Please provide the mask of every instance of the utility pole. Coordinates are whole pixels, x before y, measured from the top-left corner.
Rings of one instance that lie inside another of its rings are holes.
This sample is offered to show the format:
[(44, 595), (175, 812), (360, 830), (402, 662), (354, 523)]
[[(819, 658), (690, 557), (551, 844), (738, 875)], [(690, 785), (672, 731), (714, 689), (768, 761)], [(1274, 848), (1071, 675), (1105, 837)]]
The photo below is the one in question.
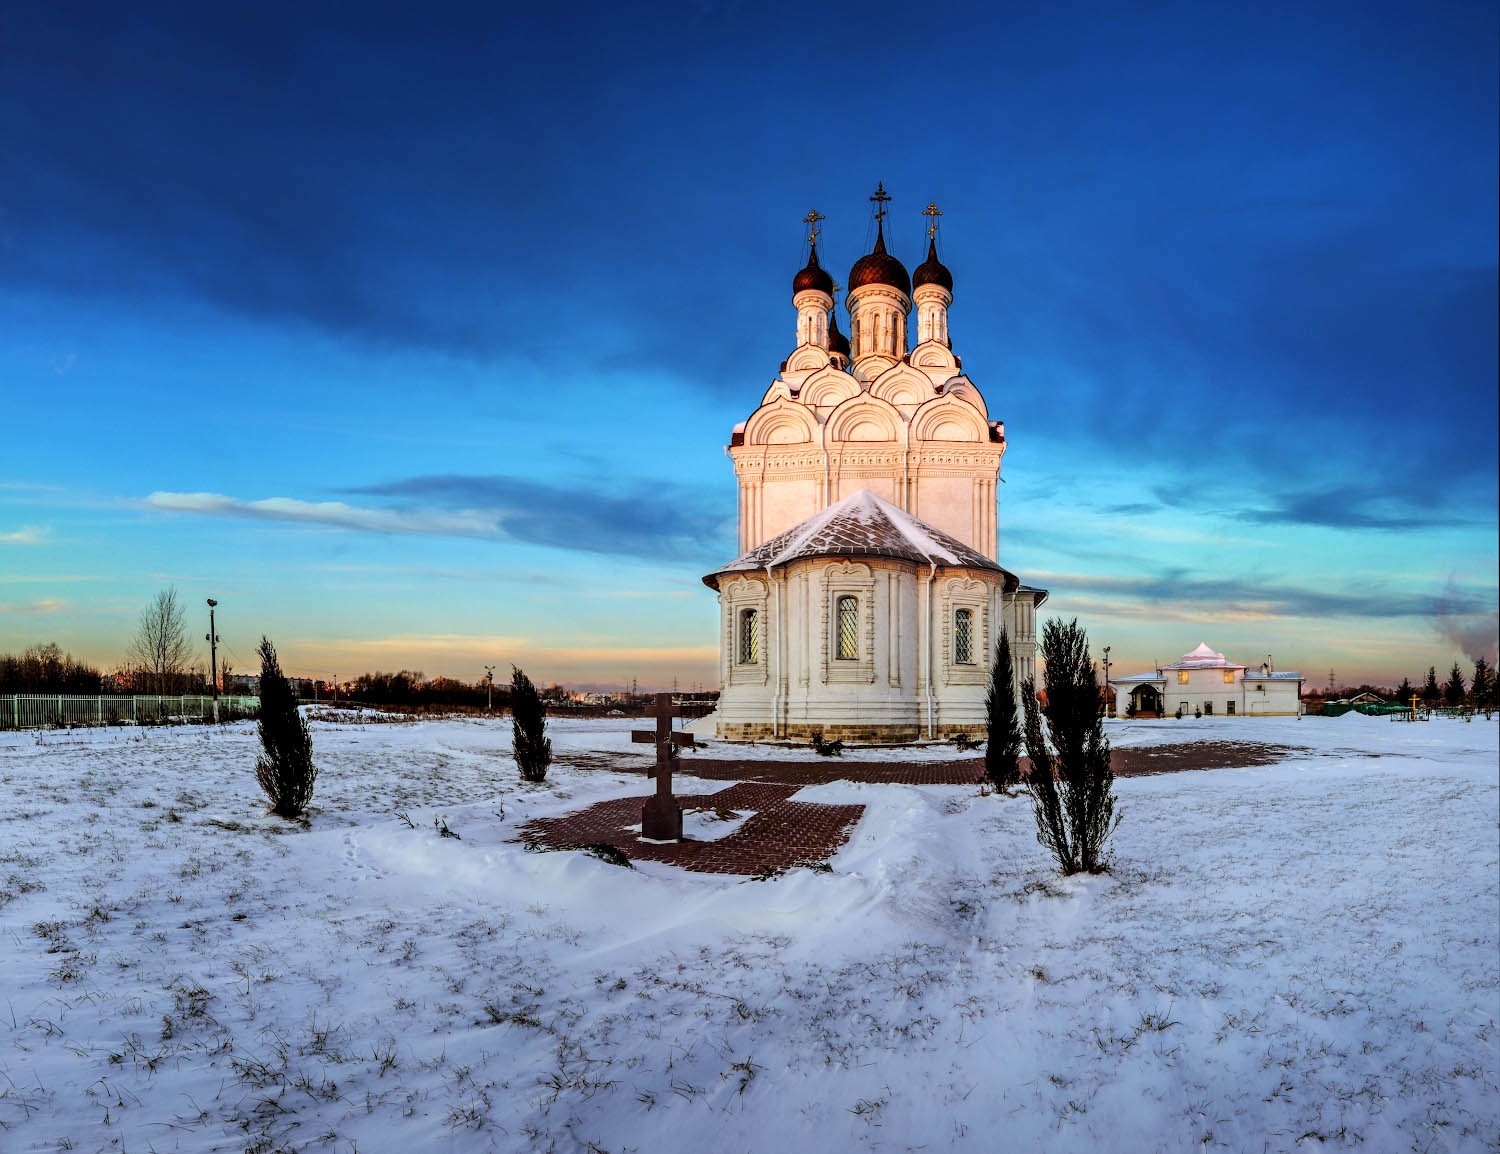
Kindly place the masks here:
[(213, 719), (216, 724), (219, 719), (219, 692), (217, 676), (216, 655), (216, 647), (219, 639), (216, 632), (215, 617), (216, 600), (208, 597), (207, 604), (210, 609), (210, 629), (205, 638), (210, 644), (211, 650), (211, 679), (213, 703)]
[(492, 697), (494, 665), (484, 665), (486, 673), (485, 679), (487, 688), (487, 712), (492, 712)]

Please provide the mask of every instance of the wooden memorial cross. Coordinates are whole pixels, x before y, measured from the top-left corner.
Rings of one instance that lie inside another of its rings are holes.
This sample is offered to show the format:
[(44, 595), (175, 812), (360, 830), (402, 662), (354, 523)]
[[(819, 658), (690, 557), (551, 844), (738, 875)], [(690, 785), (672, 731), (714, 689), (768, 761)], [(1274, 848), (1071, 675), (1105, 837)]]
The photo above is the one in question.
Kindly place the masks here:
[(655, 694), (655, 730), (632, 730), (632, 741), (638, 743), (655, 742), (656, 758), (653, 774), (656, 780), (656, 793), (645, 802), (642, 813), (642, 837), (662, 841), (680, 840), (682, 836), (682, 813), (672, 793), (672, 770), (677, 748), (694, 746), (694, 737), (691, 733), (673, 731), (671, 727), (672, 698), (670, 693)]

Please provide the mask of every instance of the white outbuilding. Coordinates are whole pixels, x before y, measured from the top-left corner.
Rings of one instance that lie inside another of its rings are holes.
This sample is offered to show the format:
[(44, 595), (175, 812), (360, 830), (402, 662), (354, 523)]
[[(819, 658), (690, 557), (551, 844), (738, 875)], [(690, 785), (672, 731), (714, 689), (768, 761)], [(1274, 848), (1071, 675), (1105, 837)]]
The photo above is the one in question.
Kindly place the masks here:
[(1177, 661), (1150, 672), (1114, 678), (1109, 683), (1114, 693), (1116, 716), (1215, 715), (1296, 716), (1301, 713), (1300, 692), (1305, 677), (1297, 671), (1276, 671), (1268, 661), (1255, 668), (1228, 661), (1223, 654), (1202, 643)]

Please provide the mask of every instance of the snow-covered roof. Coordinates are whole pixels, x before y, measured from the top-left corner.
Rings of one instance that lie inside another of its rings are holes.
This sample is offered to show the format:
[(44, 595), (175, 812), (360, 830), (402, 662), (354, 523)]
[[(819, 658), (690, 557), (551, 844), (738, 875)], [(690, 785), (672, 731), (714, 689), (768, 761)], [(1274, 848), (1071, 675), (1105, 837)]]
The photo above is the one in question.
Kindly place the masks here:
[(1229, 662), (1222, 653), (1214, 651), (1205, 643), (1200, 643), (1198, 647), (1181, 657), (1178, 662), (1161, 667), (1165, 670), (1177, 670), (1210, 668), (1245, 669), (1247, 666)]
[(1020, 581), (988, 557), (866, 490), (862, 490), (828, 507), (746, 553), (704, 578), (705, 583), (716, 588), (719, 575), (785, 565), (800, 558), (874, 556), (949, 567), (985, 570), (1002, 574), (1007, 591), (1014, 592)]
[(1110, 678), (1108, 684), (1125, 684), (1148, 683), (1166, 680), (1162, 676), (1156, 673), (1144, 673)]
[(1244, 676), (1246, 680), (1305, 680), (1304, 675), (1295, 671), (1279, 671), (1263, 673), (1256, 671), (1247, 671)]

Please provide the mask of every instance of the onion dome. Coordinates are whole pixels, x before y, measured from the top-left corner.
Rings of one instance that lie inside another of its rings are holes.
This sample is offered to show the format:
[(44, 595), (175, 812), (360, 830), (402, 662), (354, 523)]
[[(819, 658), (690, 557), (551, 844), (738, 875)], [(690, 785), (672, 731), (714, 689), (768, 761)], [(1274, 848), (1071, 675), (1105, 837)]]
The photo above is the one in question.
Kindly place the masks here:
[(814, 243), (811, 247), (808, 264), (794, 276), (793, 291), (794, 295), (803, 291), (811, 289), (819, 291), (831, 297), (833, 293), (833, 282), (829, 273), (820, 267)]
[(859, 259), (850, 271), (848, 284), (850, 293), (864, 286), (879, 284), (896, 288), (905, 295), (910, 296), (911, 284), (907, 271), (901, 262), (887, 252), (883, 236), (883, 222), (878, 222), (876, 243), (873, 251)]
[(837, 325), (836, 310), (830, 313), (828, 335), (828, 349), (830, 353), (842, 355), (846, 359), (850, 358), (851, 350), (849, 339), (840, 332)]
[(952, 292), (953, 282), (951, 273), (938, 259), (935, 247), (935, 238), (929, 237), (929, 250), (926, 260), (914, 270), (913, 285), (917, 287), (928, 284), (934, 284)]

